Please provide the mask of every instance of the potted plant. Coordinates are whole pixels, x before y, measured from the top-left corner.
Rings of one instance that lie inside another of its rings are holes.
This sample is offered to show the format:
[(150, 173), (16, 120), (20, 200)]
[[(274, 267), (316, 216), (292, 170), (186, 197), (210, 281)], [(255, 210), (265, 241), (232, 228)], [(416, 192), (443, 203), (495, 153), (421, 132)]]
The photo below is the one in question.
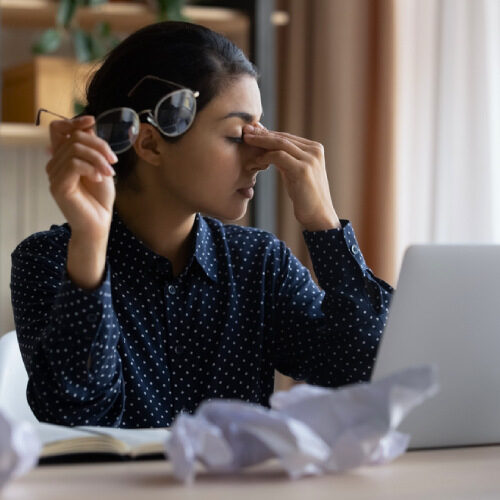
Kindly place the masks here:
[[(58, 0), (58, 3), (55, 26), (44, 31), (32, 47), (33, 52), (38, 55), (45, 54), (53, 54), (58, 51), (65, 40), (71, 40), (76, 60), (80, 64), (98, 61), (104, 57), (120, 40), (111, 30), (109, 23), (105, 22), (99, 22), (90, 30), (85, 30), (78, 25), (76, 14), (81, 7), (90, 7), (106, 3), (108, 0)], [(158, 20), (185, 20), (181, 12), (185, 0), (151, 0), (145, 2), (156, 11)], [(76, 96), (73, 100), (73, 111), (76, 115), (83, 110), (83, 104)]]
[[(111, 31), (109, 23), (105, 22), (98, 23), (91, 31), (87, 31), (78, 26), (76, 19), (76, 13), (80, 7), (90, 7), (106, 3), (108, 0), (59, 0), (55, 27), (45, 30), (33, 46), (33, 52), (37, 54), (45, 54), (57, 52), (65, 38), (69, 37), (72, 41), (76, 59), (80, 62), (88, 62), (100, 59), (120, 41)], [(157, 12), (158, 20), (185, 20), (181, 10), (185, 0), (147, 0), (147, 4)]]

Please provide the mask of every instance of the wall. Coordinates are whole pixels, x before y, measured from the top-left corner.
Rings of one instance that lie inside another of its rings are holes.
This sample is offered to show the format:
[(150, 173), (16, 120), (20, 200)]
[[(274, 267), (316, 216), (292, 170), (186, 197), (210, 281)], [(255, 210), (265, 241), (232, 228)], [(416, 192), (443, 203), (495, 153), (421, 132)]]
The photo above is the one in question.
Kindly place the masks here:
[(13, 141), (8, 141), (0, 134), (0, 335), (12, 330), (14, 326), (10, 295), (10, 288), (11, 252), (21, 240), (35, 232), (49, 229), (51, 224), (61, 224), (65, 220), (50, 194), (45, 167), (48, 157), (44, 144), (38, 141), (31, 144), (20, 145)]

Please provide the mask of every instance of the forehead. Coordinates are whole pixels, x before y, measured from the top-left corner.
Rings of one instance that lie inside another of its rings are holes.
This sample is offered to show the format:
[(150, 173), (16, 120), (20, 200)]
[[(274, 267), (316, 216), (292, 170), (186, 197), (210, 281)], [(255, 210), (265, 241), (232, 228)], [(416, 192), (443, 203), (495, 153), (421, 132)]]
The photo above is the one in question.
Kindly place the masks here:
[(239, 78), (226, 88), (205, 107), (206, 115), (209, 119), (223, 123), (241, 122), (241, 119), (234, 117), (223, 119), (227, 114), (237, 112), (251, 113), (256, 121), (261, 117), (262, 111), (261, 97), (259, 88), (255, 78), (248, 76), (244, 76)]

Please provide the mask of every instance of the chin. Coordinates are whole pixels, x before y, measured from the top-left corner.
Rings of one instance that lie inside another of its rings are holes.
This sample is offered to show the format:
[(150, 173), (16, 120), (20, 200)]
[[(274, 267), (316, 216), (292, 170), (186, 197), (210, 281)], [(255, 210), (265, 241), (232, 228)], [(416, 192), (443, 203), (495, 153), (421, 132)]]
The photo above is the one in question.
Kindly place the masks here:
[(239, 220), (245, 216), (248, 207), (248, 203), (244, 203), (244, 206), (234, 207), (229, 208), (225, 209), (213, 209), (199, 210), (203, 213), (215, 218), (220, 219), (227, 221), (235, 221)]
[(243, 218), (246, 212), (246, 210), (244, 213), (236, 217), (223, 217), (224, 220), (231, 222), (235, 222)]

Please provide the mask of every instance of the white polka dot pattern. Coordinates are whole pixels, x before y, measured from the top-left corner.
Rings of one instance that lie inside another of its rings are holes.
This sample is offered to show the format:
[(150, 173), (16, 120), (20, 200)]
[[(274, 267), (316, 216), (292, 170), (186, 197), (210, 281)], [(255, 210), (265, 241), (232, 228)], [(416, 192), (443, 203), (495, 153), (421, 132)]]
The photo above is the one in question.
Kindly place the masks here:
[(66, 425), (99, 425), (129, 427), (156, 427), (169, 425), (180, 411), (192, 412), (207, 398), (232, 398), (266, 405), (273, 390), (274, 369), (310, 383), (333, 387), (369, 379), (393, 289), (367, 269), (350, 223), (342, 221), (342, 229), (303, 233), (322, 289), (317, 287), (306, 268), (295, 258), (286, 245), (271, 234), (258, 229), (224, 224), (215, 219), (197, 214), (194, 227), (192, 256), (183, 272), (174, 278), (169, 260), (153, 252), (130, 232), (115, 210), (110, 233), (104, 281), (92, 292), (79, 288), (68, 278), (65, 268), (70, 230), (68, 223), (28, 237), (13, 251), (11, 289), (17, 335), (29, 377), (27, 395), (30, 406), (39, 420)]

